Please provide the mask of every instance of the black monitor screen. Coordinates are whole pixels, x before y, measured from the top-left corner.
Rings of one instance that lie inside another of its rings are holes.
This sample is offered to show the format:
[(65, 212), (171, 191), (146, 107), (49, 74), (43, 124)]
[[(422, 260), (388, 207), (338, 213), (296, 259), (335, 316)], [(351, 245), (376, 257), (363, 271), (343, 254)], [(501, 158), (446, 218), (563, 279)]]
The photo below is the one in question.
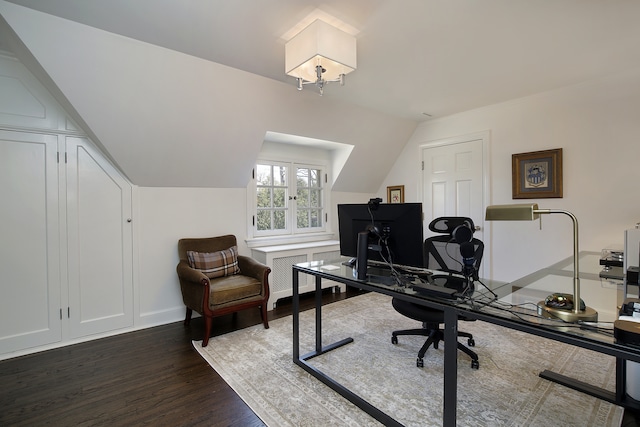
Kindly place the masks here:
[(422, 203), (382, 204), (372, 205), (366, 204), (338, 204), (338, 212), (340, 251), (343, 256), (357, 257), (358, 232), (369, 230), (369, 244), (368, 259), (388, 263), (418, 267), (423, 267), (423, 220)]

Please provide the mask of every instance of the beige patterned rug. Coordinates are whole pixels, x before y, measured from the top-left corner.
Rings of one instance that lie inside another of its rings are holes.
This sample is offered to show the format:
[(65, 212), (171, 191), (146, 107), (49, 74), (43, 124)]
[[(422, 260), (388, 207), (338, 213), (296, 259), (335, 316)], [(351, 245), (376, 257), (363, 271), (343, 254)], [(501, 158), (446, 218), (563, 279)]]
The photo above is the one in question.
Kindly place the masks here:
[[(619, 407), (539, 378), (538, 372), (549, 369), (610, 390), (615, 390), (615, 358), (483, 322), (461, 322), (460, 329), (474, 334), (481, 369), (473, 370), (466, 355), (458, 351), (458, 426), (620, 426), (623, 410)], [(313, 364), (406, 426), (442, 426), (443, 360), (443, 344), (438, 350), (428, 349), (423, 369), (415, 366), (417, 352), (424, 341), (423, 337), (400, 336), (398, 345), (393, 345), (390, 338), (392, 330), (419, 327), (418, 323), (400, 315), (392, 309), (389, 296), (371, 293), (323, 306), (323, 345), (351, 336), (355, 342), (311, 360)], [(204, 350), (198, 341), (193, 346), (268, 426), (378, 426), (377, 422), (292, 362), (292, 318), (286, 317), (271, 322), (267, 331), (260, 325), (212, 338)], [(301, 313), (301, 354), (311, 351), (314, 341), (314, 310)]]

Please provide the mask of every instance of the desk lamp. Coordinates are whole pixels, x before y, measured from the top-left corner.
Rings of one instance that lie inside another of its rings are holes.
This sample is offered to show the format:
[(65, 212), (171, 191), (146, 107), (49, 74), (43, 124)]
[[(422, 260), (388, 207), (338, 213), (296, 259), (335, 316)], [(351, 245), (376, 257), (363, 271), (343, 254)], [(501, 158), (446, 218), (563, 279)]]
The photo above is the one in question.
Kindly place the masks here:
[(496, 220), (527, 220), (531, 221), (540, 218), (540, 214), (552, 214), (559, 213), (567, 215), (573, 220), (573, 308), (557, 307), (548, 306), (545, 300), (538, 302), (538, 313), (543, 316), (549, 318), (559, 318), (567, 322), (588, 321), (597, 321), (598, 314), (595, 310), (589, 307), (581, 308), (580, 289), (579, 266), (578, 235), (578, 224), (577, 219), (572, 213), (562, 210), (539, 209), (537, 203), (530, 203), (526, 204), (499, 205), (487, 206), (485, 220), (489, 221)]

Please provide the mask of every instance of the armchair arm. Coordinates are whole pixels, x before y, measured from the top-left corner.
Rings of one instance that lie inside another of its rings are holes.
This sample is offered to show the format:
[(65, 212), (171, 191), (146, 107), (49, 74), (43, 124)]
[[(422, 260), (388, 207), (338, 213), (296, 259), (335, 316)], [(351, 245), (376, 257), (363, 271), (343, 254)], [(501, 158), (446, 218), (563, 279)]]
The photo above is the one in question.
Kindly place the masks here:
[(186, 261), (181, 260), (177, 267), (177, 272), (180, 284), (183, 301), (185, 306), (202, 314), (208, 309), (208, 297), (210, 286), (210, 280), (205, 274), (198, 270), (191, 268)]
[(242, 274), (246, 276), (254, 277), (258, 280), (262, 281), (264, 277), (266, 270), (271, 271), (269, 267), (259, 262), (252, 258), (246, 256), (238, 255), (238, 265)]
[(262, 293), (263, 297), (268, 298), (269, 294), (269, 287), (268, 276), (272, 270), (269, 266), (265, 265), (250, 257), (246, 256), (238, 255), (238, 265), (242, 274), (246, 276), (253, 277), (262, 283)]
[(186, 261), (180, 261), (177, 267), (177, 274), (181, 281), (189, 282), (194, 283), (199, 283), (204, 285), (210, 281), (207, 276), (199, 270), (190, 267)]

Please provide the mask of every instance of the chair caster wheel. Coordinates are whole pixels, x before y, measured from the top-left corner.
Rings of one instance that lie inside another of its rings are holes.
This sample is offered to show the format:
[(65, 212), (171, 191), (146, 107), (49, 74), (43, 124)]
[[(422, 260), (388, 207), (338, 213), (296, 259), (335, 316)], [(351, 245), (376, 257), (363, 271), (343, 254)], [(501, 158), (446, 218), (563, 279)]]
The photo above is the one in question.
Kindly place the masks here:
[(424, 362), (422, 358), (417, 358), (416, 365), (419, 368), (423, 368), (424, 366)]
[(476, 360), (472, 360), (471, 364), (471, 368), (476, 370), (479, 369), (479, 362)]
[(391, 343), (395, 345), (396, 344), (398, 344), (398, 340), (397, 336), (392, 336), (391, 341)]
[(474, 339), (470, 338), (468, 340), (468, 345), (472, 347), (475, 346), (475, 342)]

